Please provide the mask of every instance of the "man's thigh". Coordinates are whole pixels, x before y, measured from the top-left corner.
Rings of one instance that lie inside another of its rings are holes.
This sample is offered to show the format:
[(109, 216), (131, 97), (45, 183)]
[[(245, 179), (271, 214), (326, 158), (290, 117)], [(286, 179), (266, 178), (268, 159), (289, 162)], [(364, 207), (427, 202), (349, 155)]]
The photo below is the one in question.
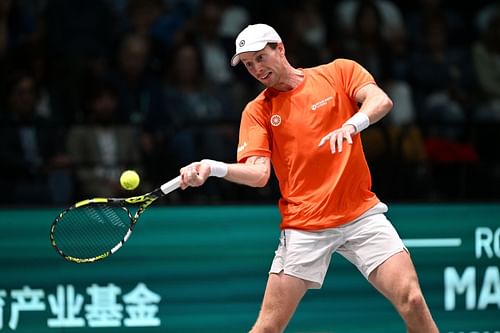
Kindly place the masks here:
[(342, 255), (357, 267), (360, 272), (368, 279), (370, 273), (391, 257), (400, 252), (406, 252), (408, 251), (399, 235), (393, 226), (384, 214), (375, 214), (363, 218), (359, 220), (341, 227), (345, 238), (345, 243), (337, 249), (337, 252)]

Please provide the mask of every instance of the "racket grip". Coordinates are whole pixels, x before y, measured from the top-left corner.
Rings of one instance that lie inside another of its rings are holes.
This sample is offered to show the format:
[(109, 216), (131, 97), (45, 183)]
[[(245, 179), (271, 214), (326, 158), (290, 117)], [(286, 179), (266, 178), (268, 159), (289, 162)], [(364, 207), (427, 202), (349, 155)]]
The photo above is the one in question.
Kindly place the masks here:
[(177, 177), (173, 179), (162, 185), (161, 186), (160, 188), (161, 190), (165, 195), (179, 188), (180, 186), (181, 176), (177, 176)]

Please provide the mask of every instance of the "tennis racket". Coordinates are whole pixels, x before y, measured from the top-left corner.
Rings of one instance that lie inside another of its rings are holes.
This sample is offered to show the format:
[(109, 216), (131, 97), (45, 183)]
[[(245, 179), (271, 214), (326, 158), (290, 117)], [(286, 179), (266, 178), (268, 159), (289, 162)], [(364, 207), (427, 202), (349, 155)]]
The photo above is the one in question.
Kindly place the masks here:
[(96, 198), (84, 200), (77, 203), (61, 212), (52, 223), (50, 230), (50, 240), (51, 244), (58, 254), (68, 261), (76, 263), (92, 263), (106, 258), (118, 251), (129, 238), (140, 216), (145, 210), (149, 206), (158, 199), (179, 188), (181, 176), (178, 176), (149, 193), (143, 195), (126, 198)]

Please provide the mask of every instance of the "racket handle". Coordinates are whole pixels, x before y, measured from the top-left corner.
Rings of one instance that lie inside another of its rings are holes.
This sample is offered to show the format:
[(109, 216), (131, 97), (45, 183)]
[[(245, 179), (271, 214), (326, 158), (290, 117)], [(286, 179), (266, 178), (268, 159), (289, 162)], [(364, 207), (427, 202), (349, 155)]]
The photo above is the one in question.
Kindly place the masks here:
[(177, 176), (177, 177), (167, 182), (160, 187), (161, 190), (165, 195), (179, 188), (180, 186), (180, 184), (181, 176)]

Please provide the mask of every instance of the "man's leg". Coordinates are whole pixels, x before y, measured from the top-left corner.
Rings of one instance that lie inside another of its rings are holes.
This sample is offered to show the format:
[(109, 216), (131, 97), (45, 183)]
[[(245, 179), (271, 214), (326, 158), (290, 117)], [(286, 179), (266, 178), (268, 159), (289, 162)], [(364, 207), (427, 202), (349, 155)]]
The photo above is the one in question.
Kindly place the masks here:
[(439, 332), (426, 303), (420, 287), (415, 269), (411, 260), (410, 256), (405, 250), (394, 255), (387, 260), (373, 271), (369, 276), (369, 280), (374, 286), (379, 291), (392, 302), (405, 322), (409, 333), (432, 333)]
[(300, 301), (310, 286), (310, 282), (294, 277), (286, 275), (282, 272), (278, 274), (270, 274), (268, 280), (260, 312), (256, 322), (250, 333), (279, 333), (283, 332), (296, 309)]

